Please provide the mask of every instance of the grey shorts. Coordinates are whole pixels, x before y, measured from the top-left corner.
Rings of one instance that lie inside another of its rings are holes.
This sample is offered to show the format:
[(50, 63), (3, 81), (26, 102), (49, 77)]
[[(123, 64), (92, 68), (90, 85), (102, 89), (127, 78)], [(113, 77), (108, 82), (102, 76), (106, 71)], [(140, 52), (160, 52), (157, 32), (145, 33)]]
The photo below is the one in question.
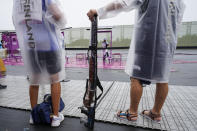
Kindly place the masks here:
[[(53, 74), (55, 74), (61, 71), (61, 59), (59, 51), (36, 51), (30, 50), (29, 53), (29, 58), (31, 63), (31, 67), (33, 71), (34, 72), (38, 74), (41, 73), (44, 68), (46, 68), (47, 72), (52, 75)], [(37, 61), (36, 52), (38, 57), (38, 63)]]

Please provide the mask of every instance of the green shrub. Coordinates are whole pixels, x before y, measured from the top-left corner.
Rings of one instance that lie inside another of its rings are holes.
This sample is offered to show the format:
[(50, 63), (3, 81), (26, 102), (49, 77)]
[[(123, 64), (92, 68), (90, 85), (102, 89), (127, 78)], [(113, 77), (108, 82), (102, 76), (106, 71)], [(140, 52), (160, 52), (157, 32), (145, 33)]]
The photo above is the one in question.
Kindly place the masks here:
[(90, 43), (88, 39), (81, 39), (77, 40), (71, 43), (66, 45), (67, 48), (88, 48), (89, 47), (89, 43)]
[[(66, 45), (67, 48), (88, 48), (89, 46), (90, 41), (87, 39), (80, 39), (78, 40), (77, 40), (71, 43)], [(117, 40), (112, 42), (112, 47), (126, 47), (130, 46), (130, 41), (132, 40), (128, 39), (125, 39), (121, 40), (117, 39)], [(98, 47), (102, 47), (102, 41), (99, 41), (98, 43)]]
[(197, 46), (197, 35), (186, 35), (178, 39), (178, 46)]

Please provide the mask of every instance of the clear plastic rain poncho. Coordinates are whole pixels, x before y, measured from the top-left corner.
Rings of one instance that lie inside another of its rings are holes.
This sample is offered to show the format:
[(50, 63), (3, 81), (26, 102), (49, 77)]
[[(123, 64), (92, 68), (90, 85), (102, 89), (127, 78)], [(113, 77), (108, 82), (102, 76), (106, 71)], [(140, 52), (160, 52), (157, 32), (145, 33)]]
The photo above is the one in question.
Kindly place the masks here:
[(60, 29), (65, 27), (66, 21), (63, 11), (58, 0), (14, 0), (13, 9), (13, 21), (16, 31), (20, 47), (22, 51), (22, 55), (24, 62), (25, 66), (27, 69), (27, 75), (29, 76), (31, 85), (46, 84), (50, 84), (58, 82), (65, 78), (65, 71), (64, 67), (65, 61), (64, 49), (63, 36), (60, 31)]
[(136, 20), (134, 30), (133, 38), (131, 43), (126, 65), (125, 72), (129, 75), (134, 78), (138, 78), (138, 79), (161, 83), (165, 83), (169, 81), (169, 74), (171, 66), (173, 59), (174, 52), (176, 48), (177, 42), (177, 30), (181, 22), (185, 6), (182, 0), (118, 0), (111, 3), (104, 7), (97, 10), (98, 15), (100, 19), (110, 18), (115, 16), (119, 13), (123, 11), (129, 11), (136, 8)]

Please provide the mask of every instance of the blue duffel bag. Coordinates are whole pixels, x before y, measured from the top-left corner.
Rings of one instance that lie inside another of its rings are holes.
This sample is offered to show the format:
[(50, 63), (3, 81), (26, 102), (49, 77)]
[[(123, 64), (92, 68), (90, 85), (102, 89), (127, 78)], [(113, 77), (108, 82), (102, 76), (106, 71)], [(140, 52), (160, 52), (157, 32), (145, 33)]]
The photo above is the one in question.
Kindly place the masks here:
[[(43, 102), (35, 106), (31, 112), (31, 113), (33, 120), (34, 124), (49, 124), (51, 123), (51, 119), (50, 115), (53, 114), (52, 103), (51, 96), (50, 94), (46, 94), (44, 97), (44, 98)], [(64, 109), (65, 105), (61, 97), (60, 99), (60, 103), (59, 112), (60, 112)]]

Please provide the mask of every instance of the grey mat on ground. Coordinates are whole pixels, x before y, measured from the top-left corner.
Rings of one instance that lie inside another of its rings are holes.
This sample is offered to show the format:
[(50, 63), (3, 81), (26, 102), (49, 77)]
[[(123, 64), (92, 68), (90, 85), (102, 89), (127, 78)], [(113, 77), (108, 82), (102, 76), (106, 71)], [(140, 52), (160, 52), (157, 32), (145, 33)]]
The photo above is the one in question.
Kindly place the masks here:
[[(134, 123), (123, 119), (118, 119), (115, 115), (118, 110), (125, 110), (129, 108), (129, 104), (130, 102), (129, 98), (130, 84), (127, 82), (106, 82), (102, 81), (102, 85), (104, 86), (104, 94), (109, 88), (113, 83), (112, 87), (107, 94), (103, 99), (99, 105), (96, 111), (96, 119), (100, 121), (121, 124), (129, 125), (153, 129), (170, 130), (188, 130), (192, 131), (197, 130), (197, 98), (196, 100), (197, 89), (196, 87), (188, 86), (170, 86), (170, 91), (165, 104), (162, 110), (162, 117), (163, 119), (160, 124), (156, 123), (144, 118), (139, 115), (137, 122)], [(8, 85), (7, 89), (0, 90), (0, 106), (5, 107), (20, 109), (24, 109), (29, 110), (30, 108), (28, 86), (28, 82), (26, 77), (18, 76), (8, 76), (5, 80), (4, 84)], [(78, 117), (83, 117), (78, 107), (82, 106), (82, 99), (84, 94), (86, 81), (72, 80), (70, 81), (61, 83), (62, 87), (62, 97), (66, 105), (64, 111), (63, 109), (63, 114), (67, 116)], [(154, 100), (155, 85), (151, 85), (144, 88), (143, 96), (140, 102), (139, 109), (139, 113), (144, 109), (151, 109), (153, 104)], [(49, 85), (40, 88), (39, 93), (39, 102), (41, 102), (44, 94), (50, 93), (50, 89)]]

